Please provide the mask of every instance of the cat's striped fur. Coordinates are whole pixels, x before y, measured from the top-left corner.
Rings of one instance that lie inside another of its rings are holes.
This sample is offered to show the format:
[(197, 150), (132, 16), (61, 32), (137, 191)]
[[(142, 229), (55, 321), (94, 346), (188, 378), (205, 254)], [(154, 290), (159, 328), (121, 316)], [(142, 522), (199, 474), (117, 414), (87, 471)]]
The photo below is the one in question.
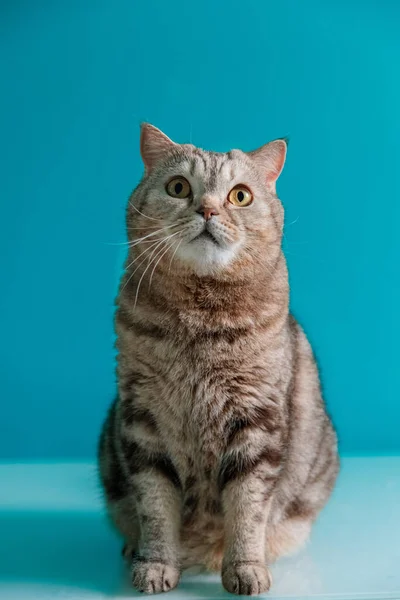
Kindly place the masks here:
[[(127, 212), (128, 236), (131, 241), (149, 236), (130, 248), (119, 296), (116, 318), (119, 393), (105, 423), (100, 442), (100, 469), (110, 515), (125, 541), (125, 554), (131, 560), (134, 587), (149, 593), (169, 590), (178, 584), (181, 569), (195, 565), (221, 570), (225, 589), (239, 594), (256, 594), (268, 589), (271, 582), (268, 563), (300, 546), (308, 536), (311, 525), (330, 495), (338, 470), (336, 438), (321, 396), (317, 367), (304, 332), (288, 312), (289, 291), (286, 264), (280, 247), (284, 213), (274, 185), (283, 165), (286, 148), (285, 141), (274, 142), (249, 155), (236, 150), (227, 154), (208, 153), (188, 145), (175, 145), (156, 129), (146, 125), (142, 131), (142, 154), (147, 170), (144, 178), (131, 197)], [(185, 176), (192, 188), (192, 197), (184, 201), (166, 196), (165, 185), (175, 175)], [(225, 201), (230, 189), (238, 183), (246, 184), (255, 197), (248, 208), (234, 207)], [(216, 208), (208, 222), (197, 211), (206, 205)], [(214, 239), (197, 237), (207, 227)], [(161, 238), (178, 232), (175, 236), (160, 243)]]

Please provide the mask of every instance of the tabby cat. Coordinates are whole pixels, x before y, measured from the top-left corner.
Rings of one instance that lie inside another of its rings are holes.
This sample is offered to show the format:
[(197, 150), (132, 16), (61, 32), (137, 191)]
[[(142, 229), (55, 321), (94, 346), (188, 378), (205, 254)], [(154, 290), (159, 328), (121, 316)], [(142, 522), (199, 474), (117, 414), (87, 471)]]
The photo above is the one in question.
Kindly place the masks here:
[(318, 370), (305, 334), (289, 312), (288, 274), (281, 246), (284, 212), (274, 187), (284, 165), (287, 147), (285, 139), (277, 139), (252, 152), (233, 150), (227, 153), (208, 152), (188, 144), (178, 145), (156, 128), (145, 123), (141, 132), (141, 153), (145, 168), (144, 177), (130, 198), (127, 209), (129, 252), (119, 293), (116, 321), (118, 357), (118, 398), (112, 406), (102, 432), (99, 453), (100, 470), (110, 516), (125, 541), (124, 554), (132, 566), (133, 586), (144, 593), (159, 593), (176, 587), (183, 569), (196, 565), (222, 572), (222, 584), (230, 593), (252, 595), (267, 591), (272, 583), (268, 565), (280, 556), (292, 552), (307, 540), (312, 524), (331, 493), (338, 471), (337, 440), (321, 396)]

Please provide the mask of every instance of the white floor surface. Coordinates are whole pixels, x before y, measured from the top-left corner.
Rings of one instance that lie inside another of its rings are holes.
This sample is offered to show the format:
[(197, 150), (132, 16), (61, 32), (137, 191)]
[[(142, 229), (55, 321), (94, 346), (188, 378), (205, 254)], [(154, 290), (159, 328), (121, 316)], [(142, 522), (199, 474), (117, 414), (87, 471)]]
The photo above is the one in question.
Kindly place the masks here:
[[(121, 543), (108, 524), (104, 514), (94, 465), (89, 464), (4, 464), (0, 465), (0, 598), (6, 600), (89, 600), (130, 598), (140, 596), (132, 590), (120, 555)], [(347, 457), (342, 460), (342, 469), (334, 495), (315, 526), (310, 543), (298, 556), (282, 560), (272, 567), (274, 583), (267, 597), (271, 600), (287, 598), (345, 600), (400, 599), (400, 457)], [(183, 577), (178, 588), (164, 597), (170, 600), (234, 598), (224, 592), (218, 576)]]

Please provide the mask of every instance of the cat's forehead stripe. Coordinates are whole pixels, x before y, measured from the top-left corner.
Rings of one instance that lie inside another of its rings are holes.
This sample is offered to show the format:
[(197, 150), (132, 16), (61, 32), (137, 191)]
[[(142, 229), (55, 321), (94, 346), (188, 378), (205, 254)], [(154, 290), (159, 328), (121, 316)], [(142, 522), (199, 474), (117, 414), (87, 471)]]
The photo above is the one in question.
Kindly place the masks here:
[(219, 172), (219, 168), (218, 167), (221, 160), (221, 158), (216, 155), (211, 155), (210, 158), (210, 165), (208, 181), (208, 186), (211, 188), (215, 188), (217, 184)]
[(232, 157), (228, 154), (207, 153), (198, 149), (197, 148), (194, 152), (189, 171), (192, 176), (196, 176), (202, 179), (204, 184), (208, 190), (214, 189), (218, 184), (219, 180), (224, 179), (230, 180), (234, 178), (235, 174), (235, 170), (232, 164)]
[(203, 175), (207, 172), (208, 168), (208, 164), (206, 156), (207, 156), (205, 153), (197, 149), (195, 151), (195, 158), (194, 156), (195, 164), (195, 174)]

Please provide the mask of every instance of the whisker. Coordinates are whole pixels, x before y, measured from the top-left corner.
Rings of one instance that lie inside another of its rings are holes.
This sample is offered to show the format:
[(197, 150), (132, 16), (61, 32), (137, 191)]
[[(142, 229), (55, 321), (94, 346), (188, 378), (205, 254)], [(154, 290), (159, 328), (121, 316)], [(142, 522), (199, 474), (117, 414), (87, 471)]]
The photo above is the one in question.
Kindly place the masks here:
[[(127, 228), (127, 230), (134, 230), (149, 229), (153, 229), (157, 227), (158, 226), (154, 226), (148, 225), (147, 224), (142, 227)], [(178, 222), (168, 226), (164, 226), (160, 228), (158, 230), (169, 229), (176, 226), (180, 224), (179, 221)]]
[(154, 229), (158, 226), (155, 226), (146, 224), (140, 227), (129, 227), (125, 228), (129, 231), (134, 230), (153, 229)]
[(155, 254), (154, 258), (153, 256), (157, 249), (153, 250), (149, 263), (142, 274), (142, 275), (139, 280), (138, 285), (136, 290), (135, 299), (133, 310), (133, 312), (136, 308), (138, 297), (138, 296), (140, 289), (141, 283), (147, 271), (150, 267), (154, 260), (158, 259), (159, 253), (163, 251), (163, 247), (159, 249), (159, 251)]
[(294, 224), (299, 220), (300, 216), (300, 214), (296, 219), (289, 223), (285, 225), (286, 227), (290, 226)]
[[(145, 256), (143, 260), (138, 264), (129, 277), (122, 288), (121, 291), (122, 292), (128, 284), (134, 275), (140, 267), (146, 260), (147, 257)], [(153, 251), (154, 252), (157, 248), (160, 245), (164, 242), (164, 238), (163, 240), (157, 242), (156, 245), (156, 246)], [(147, 252), (151, 250), (151, 246), (150, 248), (146, 248)]]
[(173, 244), (169, 244), (162, 254), (161, 255), (157, 255), (159, 256), (158, 260), (155, 264), (152, 271), (150, 276), (149, 285), (148, 289), (150, 290), (152, 279), (156, 268), (159, 263), (168, 250), (172, 247)]
[(175, 235), (176, 234), (172, 234), (161, 239), (153, 240), (149, 240), (143, 243), (150, 243), (150, 246), (149, 246), (142, 252), (126, 267), (125, 266), (125, 271), (127, 271), (138, 259), (141, 256), (147, 252), (157, 244), (157, 242), (161, 241), (165, 241), (169, 239)]
[(150, 251), (160, 240), (159, 239), (157, 240), (151, 240), (150, 242), (146, 242), (146, 243), (150, 243), (150, 246), (146, 247), (144, 251), (139, 254), (130, 264), (125, 267), (125, 271), (128, 271), (133, 264), (144, 254)]
[[(159, 249), (157, 253), (158, 246), (153, 251), (150, 260), (139, 281), (138, 284), (136, 292), (134, 306), (133, 310), (135, 310), (137, 303), (139, 293), (141, 284), (144, 277), (146, 273), (152, 264), (154, 260), (158, 258), (160, 254), (163, 250), (163, 248)], [(179, 231), (172, 235), (177, 235), (178, 233), (182, 233)], [(153, 257), (154, 253), (156, 255)], [(162, 241), (165, 243), (165, 240)]]
[[(164, 252), (157, 263), (154, 266), (150, 276), (148, 289), (150, 290), (152, 279), (156, 268), (162, 257), (163, 255), (164, 257), (165, 252)], [(166, 251), (170, 248), (172, 248), (176, 240), (173, 240), (173, 242), (167, 245)], [(176, 233), (182, 233), (183, 230), (180, 231)], [(169, 237), (172, 237), (178, 234), (172, 234), (174, 235)]]
[(162, 229), (160, 229), (147, 235), (137, 239), (137, 240), (123, 242), (107, 243), (107, 245), (111, 245), (118, 246), (126, 245), (132, 247), (137, 244), (151, 236), (155, 235), (158, 233), (162, 232)]
[[(135, 273), (146, 260), (148, 256), (145, 256), (143, 260), (138, 264), (127, 280), (122, 288), (121, 287), (121, 292), (123, 291), (130, 281)], [(150, 257), (151, 258), (158, 247), (164, 243), (179, 232), (174, 233), (176, 234), (172, 234), (169, 236), (165, 237), (160, 240), (156, 240), (155, 245), (155, 247)], [(150, 251), (153, 246), (153, 245), (145, 249), (146, 253)]]
[(169, 273), (172, 265), (172, 263), (177, 251), (183, 240), (177, 241), (179, 240), (174, 240), (174, 244), (176, 242), (178, 242), (177, 246), (172, 255), (168, 270), (168, 274)]
[(160, 221), (161, 220), (156, 218), (150, 217), (148, 216), (143, 213), (137, 209), (131, 201), (129, 201), (130, 206), (139, 214), (144, 217), (148, 219), (156, 221)]
[(147, 235), (132, 241), (123, 242), (117, 243), (110, 243), (107, 245), (127, 245), (131, 247), (133, 247), (138, 244), (144, 240), (157, 234), (164, 231), (164, 229), (169, 229), (176, 226), (176, 224), (169, 226), (160, 228), (157, 230), (148, 234)]

